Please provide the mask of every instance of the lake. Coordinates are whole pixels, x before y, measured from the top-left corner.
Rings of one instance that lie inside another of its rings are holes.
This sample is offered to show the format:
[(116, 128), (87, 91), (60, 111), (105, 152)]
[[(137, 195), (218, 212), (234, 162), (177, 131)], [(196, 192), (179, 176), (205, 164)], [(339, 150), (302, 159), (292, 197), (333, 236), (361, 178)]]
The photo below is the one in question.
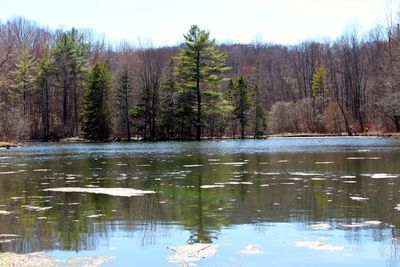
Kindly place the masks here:
[(365, 137), (333, 138), (273, 138), (266, 140), (240, 140), (189, 142), (69, 144), (59, 143), (33, 143), (24, 147), (0, 151), (0, 266), (5, 266), (1, 255), (27, 254), (52, 260), (54, 266), (73, 266), (74, 260), (85, 260), (94, 266), (350, 266), (400, 266), (400, 139)]

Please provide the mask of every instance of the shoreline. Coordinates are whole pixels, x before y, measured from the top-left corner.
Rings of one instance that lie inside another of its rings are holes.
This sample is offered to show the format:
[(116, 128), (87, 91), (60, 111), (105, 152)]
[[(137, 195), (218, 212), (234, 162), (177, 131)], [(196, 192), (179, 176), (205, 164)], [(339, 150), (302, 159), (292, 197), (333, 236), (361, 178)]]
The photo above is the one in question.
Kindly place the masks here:
[(13, 142), (6, 142), (0, 141), (0, 148), (4, 148), (6, 149), (18, 147), (21, 147), (21, 144)]
[[(273, 134), (261, 137), (257, 139), (250, 137), (246, 137), (245, 139), (228, 137), (216, 138), (203, 137), (200, 141), (216, 141), (239, 140), (264, 140), (276, 138), (333, 138), (337, 137), (348, 138), (358, 138), (362, 137), (377, 138), (400, 138), (400, 133), (378, 133), (364, 134), (366, 133), (359, 134), (355, 134), (351, 136), (344, 134), (340, 135), (336, 134), (305, 133), (304, 133), (281, 133), (277, 134)], [(51, 140), (47, 141), (39, 140), (25, 140), (26, 143), (46, 142), (55, 143), (103, 143), (124, 142), (128, 143), (128, 140), (121, 139), (115, 140), (117, 139), (106, 141), (92, 141), (79, 137), (70, 137), (57, 140)], [(141, 140), (133, 139), (129, 142), (133, 143), (140, 142), (196, 142), (196, 140), (186, 139), (188, 140), (175, 139), (167, 140), (163, 139), (159, 140)], [(15, 148), (22, 147), (22, 143), (12, 142), (0, 141), (0, 148), (3, 149)]]

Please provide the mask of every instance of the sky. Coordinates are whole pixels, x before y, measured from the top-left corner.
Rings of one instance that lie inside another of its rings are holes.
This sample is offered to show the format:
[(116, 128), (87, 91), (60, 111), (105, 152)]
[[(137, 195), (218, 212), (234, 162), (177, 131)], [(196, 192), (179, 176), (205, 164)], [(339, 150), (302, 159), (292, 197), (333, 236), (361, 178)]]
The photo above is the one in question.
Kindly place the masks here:
[(40, 25), (51, 29), (90, 28), (110, 41), (116, 43), (123, 40), (135, 43), (140, 39), (159, 46), (180, 44), (183, 40), (183, 34), (187, 32), (192, 24), (196, 24), (201, 28), (210, 31), (212, 37), (221, 43), (250, 43), (257, 41), (279, 44), (295, 44), (309, 40), (334, 40), (350, 27), (356, 27), (360, 32), (365, 32), (373, 28), (378, 24), (384, 24), (388, 8), (399, 4), (392, 4), (397, 0), (0, 0), (0, 20), (4, 22), (13, 17), (20, 16), (35, 21)]

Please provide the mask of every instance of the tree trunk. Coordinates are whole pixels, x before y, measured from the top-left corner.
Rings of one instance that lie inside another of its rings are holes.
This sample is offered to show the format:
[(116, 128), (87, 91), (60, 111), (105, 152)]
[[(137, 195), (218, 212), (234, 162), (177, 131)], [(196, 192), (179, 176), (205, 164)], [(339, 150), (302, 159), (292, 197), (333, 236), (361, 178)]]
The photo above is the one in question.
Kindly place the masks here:
[(396, 115), (395, 114), (394, 118), (397, 132), (400, 132), (400, 116)]
[(198, 53), (196, 60), (196, 72), (197, 70), (196, 77), (196, 84), (197, 104), (197, 111), (196, 130), (196, 140), (199, 141), (201, 140), (201, 129), (202, 131), (201, 124), (201, 101), (200, 82), (200, 54)]
[(66, 79), (66, 77), (64, 77), (63, 92), (63, 104), (62, 115), (62, 119), (64, 131), (64, 136), (65, 134), (67, 123), (67, 114), (68, 96), (68, 87)]
[(242, 117), (240, 121), (241, 123), (241, 139), (244, 139), (245, 138), (244, 129), (244, 118)]
[(346, 129), (349, 136), (352, 136), (353, 135), (347, 119), (343, 106), (338, 102), (340, 101), (336, 98), (337, 103), (340, 109), (343, 116), (343, 118), (345, 122)]
[(74, 117), (73, 124), (74, 122), (73, 129), (73, 135), (77, 135), (78, 133), (78, 99), (76, 79), (77, 79), (75, 74), (73, 77), (74, 81), (73, 82), (73, 91), (74, 97), (73, 95), (74, 105)]
[(125, 114), (123, 115), (125, 115), (127, 135), (127, 140), (128, 142), (131, 141), (130, 123), (129, 118), (128, 100), (128, 94), (127, 89), (126, 87), (124, 94)]

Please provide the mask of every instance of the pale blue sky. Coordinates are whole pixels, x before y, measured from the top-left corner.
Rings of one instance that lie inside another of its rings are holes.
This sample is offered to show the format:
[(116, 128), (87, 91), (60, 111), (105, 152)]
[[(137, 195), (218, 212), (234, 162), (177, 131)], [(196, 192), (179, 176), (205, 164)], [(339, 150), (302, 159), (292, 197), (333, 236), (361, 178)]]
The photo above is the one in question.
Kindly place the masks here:
[(139, 38), (150, 40), (156, 45), (174, 45), (180, 43), (183, 39), (182, 34), (186, 32), (193, 23), (204, 29), (210, 30), (212, 36), (220, 42), (228, 41), (233, 42), (250, 43), (256, 39), (266, 42), (286, 44), (294, 44), (305, 40), (326, 38), (335, 39), (349, 26), (356, 25), (362, 31), (369, 30), (379, 23), (385, 23), (385, 15), (389, 0), (196, 0), (47, 0), (0, 0), (0, 19), (4, 22), (11, 17), (20, 16), (33, 20), (43, 26), (47, 26), (53, 29), (61, 27), (68, 29), (74, 26), (78, 28), (90, 28), (99, 33), (104, 33), (107, 39), (114, 42), (124, 39), (135, 43)]

